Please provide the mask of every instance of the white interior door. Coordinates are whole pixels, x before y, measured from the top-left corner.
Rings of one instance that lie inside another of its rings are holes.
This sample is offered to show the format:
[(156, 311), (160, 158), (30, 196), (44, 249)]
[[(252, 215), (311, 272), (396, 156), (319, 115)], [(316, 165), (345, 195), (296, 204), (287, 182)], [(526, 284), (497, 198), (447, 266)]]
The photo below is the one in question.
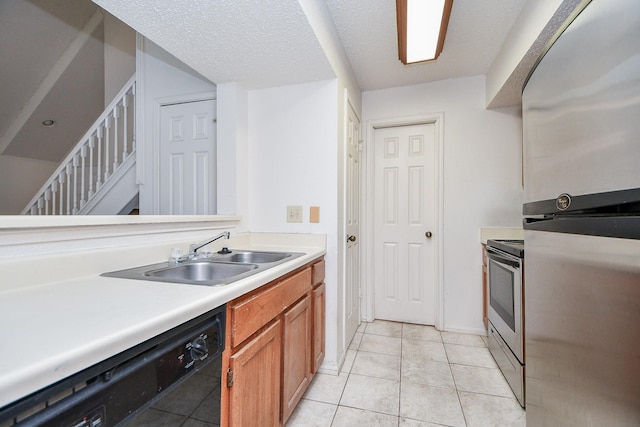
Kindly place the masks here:
[(360, 283), (360, 229), (361, 225), (360, 214), (360, 175), (361, 171), (360, 158), (360, 121), (349, 103), (347, 117), (347, 132), (346, 155), (347, 159), (346, 184), (346, 231), (345, 296), (345, 340), (348, 344), (353, 337), (360, 323), (360, 306), (361, 302)]
[(374, 294), (374, 304), (375, 318), (431, 325), (435, 325), (436, 242), (439, 237), (433, 234), (438, 229), (435, 223), (437, 194), (435, 186), (437, 169), (435, 156), (436, 124), (423, 124), (375, 129), (374, 136), (375, 165), (374, 262)]
[(158, 198), (160, 214), (197, 215), (216, 214), (216, 110), (215, 99), (161, 106), (160, 119), (159, 186)]

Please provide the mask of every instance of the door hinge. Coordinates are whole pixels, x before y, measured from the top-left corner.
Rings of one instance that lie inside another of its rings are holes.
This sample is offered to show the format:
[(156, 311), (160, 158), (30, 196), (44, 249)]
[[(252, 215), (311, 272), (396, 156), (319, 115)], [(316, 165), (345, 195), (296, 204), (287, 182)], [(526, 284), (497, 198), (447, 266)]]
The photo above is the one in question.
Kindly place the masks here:
[(233, 371), (229, 368), (227, 371), (227, 387), (232, 387), (234, 379), (233, 378)]

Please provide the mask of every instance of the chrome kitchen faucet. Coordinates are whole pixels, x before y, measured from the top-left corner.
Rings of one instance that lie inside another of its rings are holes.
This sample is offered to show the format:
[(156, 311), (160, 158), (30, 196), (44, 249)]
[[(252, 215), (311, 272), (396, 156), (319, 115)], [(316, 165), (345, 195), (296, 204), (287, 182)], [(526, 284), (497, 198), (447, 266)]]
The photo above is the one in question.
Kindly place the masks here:
[(224, 237), (227, 239), (231, 238), (230, 237), (230, 233), (229, 231), (225, 231), (206, 241), (202, 243), (198, 244), (191, 244), (190, 247), (189, 254), (188, 256), (190, 259), (196, 257), (197, 253), (196, 255), (197, 250), (219, 239)]

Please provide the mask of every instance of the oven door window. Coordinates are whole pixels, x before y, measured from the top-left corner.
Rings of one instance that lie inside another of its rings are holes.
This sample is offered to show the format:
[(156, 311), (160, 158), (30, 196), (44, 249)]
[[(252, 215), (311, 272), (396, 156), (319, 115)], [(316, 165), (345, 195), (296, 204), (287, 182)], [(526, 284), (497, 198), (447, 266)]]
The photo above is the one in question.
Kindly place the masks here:
[(496, 261), (490, 260), (489, 265), (490, 305), (508, 326), (515, 332), (514, 297), (514, 285), (515, 281), (514, 272)]

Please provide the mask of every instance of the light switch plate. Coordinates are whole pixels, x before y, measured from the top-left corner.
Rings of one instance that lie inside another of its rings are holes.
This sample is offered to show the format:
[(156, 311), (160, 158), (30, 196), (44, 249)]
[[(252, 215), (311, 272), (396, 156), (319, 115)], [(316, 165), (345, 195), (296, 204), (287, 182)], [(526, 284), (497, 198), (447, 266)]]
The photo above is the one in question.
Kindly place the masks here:
[(287, 206), (287, 222), (296, 223), (302, 223), (303, 221), (303, 207), (301, 206)]

